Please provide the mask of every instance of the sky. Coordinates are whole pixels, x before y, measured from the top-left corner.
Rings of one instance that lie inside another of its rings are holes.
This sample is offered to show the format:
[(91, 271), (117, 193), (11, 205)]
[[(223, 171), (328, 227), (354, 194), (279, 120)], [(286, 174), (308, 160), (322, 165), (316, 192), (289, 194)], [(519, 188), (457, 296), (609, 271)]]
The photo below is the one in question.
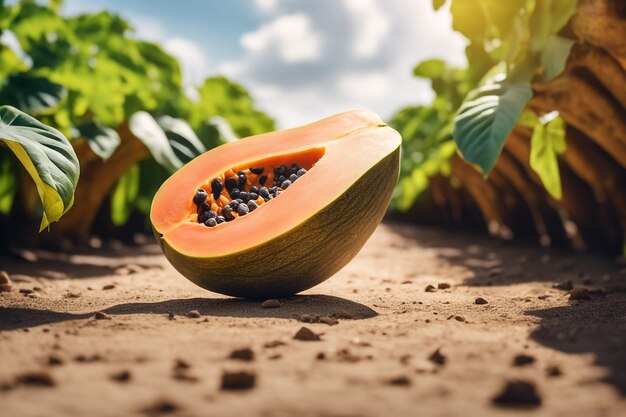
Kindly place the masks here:
[(466, 62), (464, 54), (466, 39), (451, 30), (451, 17), (446, 7), (434, 13), (430, 0), (180, 0), (65, 0), (64, 13), (71, 14), (106, 9), (126, 17), (135, 27), (137, 37), (158, 42), (181, 62), (186, 90), (192, 97), (194, 88), (207, 76), (224, 75), (246, 87), (259, 107), (277, 120), (278, 127), (285, 128), (307, 123), (340, 112), (357, 108), (371, 109), (387, 119), (403, 106), (429, 102), (433, 96), (428, 81), (413, 78), (412, 69), (421, 59), (442, 58), (454, 65), (464, 66)]

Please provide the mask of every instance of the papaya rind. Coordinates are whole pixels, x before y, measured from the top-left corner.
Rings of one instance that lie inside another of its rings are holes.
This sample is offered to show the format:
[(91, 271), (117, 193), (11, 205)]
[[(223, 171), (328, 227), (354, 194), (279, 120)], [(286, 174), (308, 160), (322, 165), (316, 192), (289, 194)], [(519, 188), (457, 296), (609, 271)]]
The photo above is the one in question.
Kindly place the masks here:
[(366, 172), (338, 198), (291, 230), (259, 245), (226, 256), (201, 258), (193, 257), (180, 253), (155, 231), (156, 236), (166, 257), (178, 272), (197, 285), (213, 292), (231, 296), (256, 299), (274, 297), (286, 297), (308, 289), (328, 279), (346, 265), (361, 249), (383, 218), (399, 175), (400, 151), (399, 146)]

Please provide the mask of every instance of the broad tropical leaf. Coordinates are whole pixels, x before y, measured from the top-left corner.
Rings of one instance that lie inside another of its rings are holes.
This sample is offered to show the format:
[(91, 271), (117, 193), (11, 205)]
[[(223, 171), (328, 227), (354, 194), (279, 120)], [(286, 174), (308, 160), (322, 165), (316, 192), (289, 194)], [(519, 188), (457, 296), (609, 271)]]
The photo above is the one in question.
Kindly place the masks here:
[(57, 130), (41, 123), (32, 117), (10, 106), (1, 106), (0, 111), (0, 138), (17, 157), (34, 181), (43, 206), (43, 215), (40, 230), (46, 228), (49, 224), (58, 220), (71, 207), (76, 186), (78, 181), (80, 168), (76, 155), (69, 141)]
[(156, 120), (165, 133), (176, 156), (184, 163), (186, 163), (203, 153), (207, 150), (188, 123), (181, 119), (168, 116), (163, 116)]
[(129, 121), (129, 126), (132, 133), (140, 140), (144, 143), (156, 161), (170, 172), (174, 172), (184, 165), (174, 152), (165, 133), (154, 118), (147, 112), (141, 111), (133, 114)]
[(498, 74), (483, 85), (470, 93), (455, 116), (455, 122), (454, 135), (458, 148), (465, 160), (479, 167), (484, 175), (488, 175), (500, 154), (505, 141), (515, 125), (532, 95), (532, 91), (530, 83), (527, 79), (511, 82), (507, 80), (504, 74)]
[(111, 128), (94, 121), (83, 125), (76, 128), (77, 132), (73, 136), (80, 138), (85, 139), (93, 152), (104, 160), (109, 159), (121, 143), (121, 140), (117, 132)]
[(560, 117), (558, 112), (551, 112), (539, 118), (538, 122), (534, 128), (531, 142), (530, 165), (540, 178), (546, 189), (554, 198), (559, 199), (562, 197), (562, 189), (557, 156), (566, 151), (565, 130), (565, 125), (564, 120)]
[(60, 102), (66, 97), (67, 91), (65, 87), (59, 84), (52, 82), (48, 78), (32, 75), (28, 73), (15, 73), (6, 78), (0, 88), (0, 103), (16, 107), (29, 114), (40, 114), (47, 113), (55, 109)]
[(543, 76), (545, 81), (548, 81), (559, 75), (564, 70), (571, 48), (575, 42), (569, 39), (557, 36), (550, 36), (544, 48), (541, 53), (541, 64), (544, 70)]

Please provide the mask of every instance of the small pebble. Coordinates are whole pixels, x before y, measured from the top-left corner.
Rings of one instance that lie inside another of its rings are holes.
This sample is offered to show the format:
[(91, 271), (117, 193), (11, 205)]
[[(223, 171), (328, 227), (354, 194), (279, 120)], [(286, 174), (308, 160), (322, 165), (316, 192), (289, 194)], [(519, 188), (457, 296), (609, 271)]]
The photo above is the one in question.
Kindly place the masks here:
[(441, 348), (438, 348), (430, 355), (428, 359), (435, 364), (443, 366), (446, 362), (446, 358), (441, 352)]
[(282, 307), (282, 304), (276, 299), (267, 299), (269, 300), (265, 300), (261, 305), (262, 308), (277, 308)]
[(513, 362), (513, 366), (518, 367), (529, 365), (535, 362), (535, 358), (532, 356), (524, 354), (519, 354), (514, 357)]
[(397, 386), (410, 386), (412, 383), (410, 379), (408, 377), (404, 376), (399, 376), (389, 379), (387, 382), (388, 385)]
[(249, 361), (253, 361), (254, 359), (254, 353), (252, 349), (248, 348), (241, 348), (243, 349), (238, 349), (234, 350), (230, 353), (229, 358), (234, 360)]
[(113, 284), (107, 284), (102, 287), (102, 290), (110, 290), (115, 288), (115, 285)]
[(112, 318), (113, 317), (101, 311), (99, 311), (95, 313), (95, 316), (94, 316), (96, 320), (111, 320)]
[(315, 333), (311, 330), (305, 327), (301, 327), (296, 333), (293, 337), (293, 339), (297, 340), (306, 341), (320, 341), (321, 339), (319, 335)]
[(437, 286), (438, 289), (447, 289), (451, 288), (451, 285), (448, 283), (439, 283)]
[(572, 300), (591, 300), (591, 293), (588, 289), (584, 288), (575, 288), (569, 292), (569, 298)]
[(56, 381), (54, 379), (51, 374), (45, 371), (40, 371), (38, 372), (32, 372), (26, 373), (21, 375), (16, 378), (16, 383), (22, 385), (34, 386), (45, 387), (52, 387), (56, 385)]
[(542, 401), (533, 383), (525, 381), (508, 381), (506, 385), (503, 389), (497, 396), (493, 398), (492, 402), (496, 405), (503, 407), (537, 407), (541, 405)]
[(488, 304), (488, 301), (485, 299), (481, 297), (479, 297), (475, 299), (474, 304), (479, 305), (483, 305)]
[(256, 382), (256, 374), (252, 372), (244, 371), (234, 372), (224, 371), (221, 378), (221, 390), (246, 390), (251, 389), (255, 386)]
[(436, 289), (432, 284), (431, 286), (430, 284), (425, 287), (425, 292), (435, 292), (436, 290)]
[(131, 374), (130, 371), (126, 370), (122, 370), (111, 375), (110, 378), (114, 381), (118, 382), (123, 383), (129, 382), (131, 378)]
[(200, 318), (201, 316), (200, 312), (197, 310), (192, 310), (187, 313), (187, 317), (192, 318)]
[(308, 323), (312, 323), (315, 321), (315, 317), (309, 314), (303, 314), (299, 316), (299, 321)]

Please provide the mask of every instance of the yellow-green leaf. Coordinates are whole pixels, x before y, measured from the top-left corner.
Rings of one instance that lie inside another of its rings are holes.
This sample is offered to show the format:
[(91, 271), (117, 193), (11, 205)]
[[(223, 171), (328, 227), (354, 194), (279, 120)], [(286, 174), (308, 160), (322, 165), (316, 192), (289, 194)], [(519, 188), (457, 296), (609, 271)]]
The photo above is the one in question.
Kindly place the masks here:
[(530, 164), (532, 168), (538, 175), (547, 191), (556, 199), (561, 199), (562, 195), (562, 188), (557, 156), (566, 151), (565, 134), (565, 124), (563, 119), (559, 116), (558, 112), (551, 112), (539, 118), (538, 122), (535, 126), (531, 140)]

